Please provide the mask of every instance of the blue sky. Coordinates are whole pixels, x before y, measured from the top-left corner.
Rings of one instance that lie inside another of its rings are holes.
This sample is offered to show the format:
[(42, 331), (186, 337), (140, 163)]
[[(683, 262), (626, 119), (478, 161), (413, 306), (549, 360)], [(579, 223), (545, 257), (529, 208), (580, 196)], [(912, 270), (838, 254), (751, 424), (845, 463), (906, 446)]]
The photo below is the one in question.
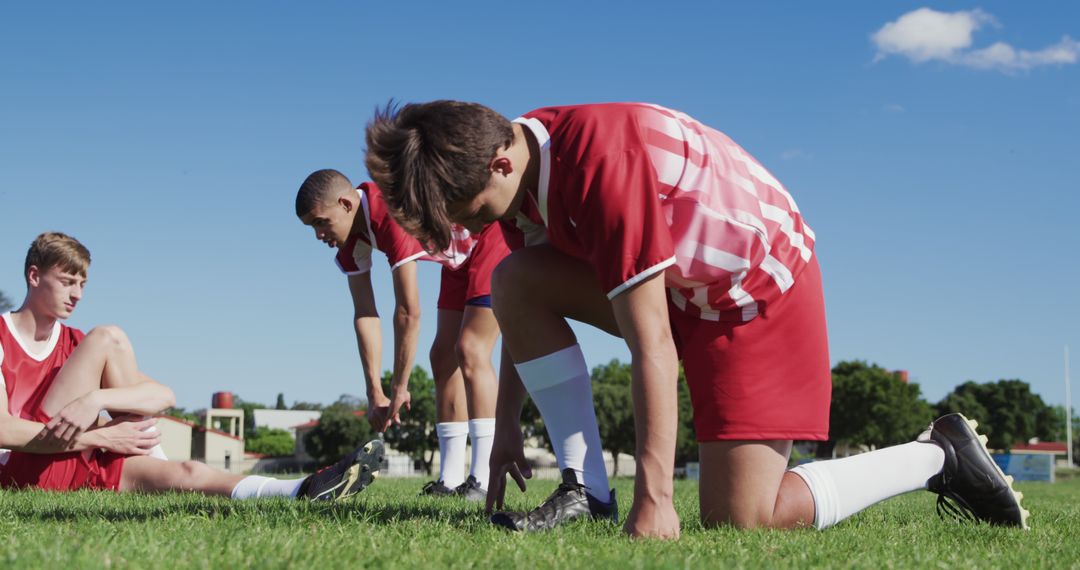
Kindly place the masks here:
[[(69, 324), (86, 329), (105, 323), (121, 324), (133, 339), (144, 371), (173, 386), (183, 407), (206, 407), (213, 390), (230, 390), (249, 400), (332, 401), (343, 393), (363, 394), (347, 289), (327, 250), (293, 216), (294, 191), (309, 171), (331, 166), (362, 182), (363, 128), (373, 109), (392, 97), (406, 102), (450, 98), (480, 101), (511, 117), (540, 106), (601, 101), (650, 101), (684, 111), (732, 136), (785, 183), (816, 233), (825, 280), (832, 360), (861, 358), (909, 373), (933, 402), (962, 381), (1021, 377), (1052, 403), (1063, 402), (1063, 345), (1080, 354), (1080, 239), (1076, 234), (1080, 185), (1080, 6), (1068, 2), (811, 3), (595, 3), (555, 1), (540, 10), (516, 3), (211, 2), (160, 5), (132, 2), (5, 5), (0, 26), (0, 289), (19, 302), (24, 289), (20, 270), (27, 245), (40, 231), (61, 229), (90, 246), (94, 259), (87, 296)], [(438, 267), (421, 264), (425, 316), (418, 362), (426, 368), (433, 327)], [(628, 356), (620, 340), (579, 327), (590, 365)], [(386, 264), (379, 261), (374, 274), (382, 314), (388, 315), (393, 301)]]

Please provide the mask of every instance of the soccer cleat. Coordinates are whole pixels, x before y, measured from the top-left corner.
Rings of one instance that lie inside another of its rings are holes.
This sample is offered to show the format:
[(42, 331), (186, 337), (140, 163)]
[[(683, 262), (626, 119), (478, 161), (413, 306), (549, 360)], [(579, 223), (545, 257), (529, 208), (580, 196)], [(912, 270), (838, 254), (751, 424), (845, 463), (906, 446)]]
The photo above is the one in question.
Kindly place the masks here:
[(1017, 526), (1028, 530), (1027, 519), (1030, 513), (1020, 505), (1023, 495), (1012, 488), (1012, 477), (1005, 475), (994, 461), (986, 447), (987, 436), (976, 433), (977, 422), (954, 412), (937, 419), (930, 426), (928, 435), (924, 434), (919, 440), (929, 439), (941, 446), (945, 454), (944, 469), (926, 482), (929, 490), (938, 494), (937, 509), (940, 517), (947, 513), (961, 520), (977, 520), (1000, 526)]
[(420, 493), (421, 496), (444, 497), (456, 495), (456, 491), (446, 486), (441, 479), (436, 481), (431, 481), (425, 484)]
[(608, 502), (602, 502), (585, 492), (585, 486), (577, 482), (576, 474), (573, 469), (565, 469), (562, 473), (562, 482), (552, 494), (537, 508), (527, 513), (515, 512), (499, 512), (492, 515), (490, 519), (493, 524), (513, 531), (534, 532), (549, 530), (568, 522), (586, 517), (598, 520), (605, 519), (617, 522), (618, 512), (614, 489), (612, 491)]
[(467, 500), (479, 502), (486, 500), (487, 495), (487, 491), (481, 487), (477, 479), (473, 475), (469, 475), (465, 482), (458, 486), (454, 490), (455, 494)]
[(296, 497), (314, 501), (325, 500), (342, 500), (362, 491), (376, 479), (385, 453), (383, 441), (377, 439), (369, 442), (337, 462), (320, 470), (304, 479)]

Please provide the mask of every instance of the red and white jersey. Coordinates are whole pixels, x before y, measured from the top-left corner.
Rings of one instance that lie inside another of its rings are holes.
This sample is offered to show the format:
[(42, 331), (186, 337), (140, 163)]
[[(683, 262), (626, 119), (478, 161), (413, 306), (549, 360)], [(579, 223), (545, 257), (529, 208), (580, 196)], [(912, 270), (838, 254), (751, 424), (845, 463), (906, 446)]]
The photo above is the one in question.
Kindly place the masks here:
[(361, 231), (351, 234), (345, 243), (340, 247), (335, 260), (342, 272), (348, 275), (367, 273), (371, 268), (372, 250), (378, 250), (385, 253), (392, 270), (410, 261), (419, 260), (437, 262), (454, 269), (466, 261), (475, 244), (475, 240), (465, 228), (457, 225), (453, 226), (451, 247), (438, 255), (428, 254), (417, 240), (410, 235), (393, 220), (380, 189), (374, 183), (368, 182), (360, 185), (357, 190), (361, 203), (361, 211), (365, 224)]
[(19, 335), (11, 319), (11, 313), (4, 313), (0, 319), (0, 381), (4, 386), (8, 400), (8, 411), (12, 416), (33, 420), (34, 416), (60, 369), (85, 336), (81, 331), (57, 322), (45, 347), (38, 353), (29, 349), (30, 343)]
[(517, 218), (529, 244), (537, 242), (537, 228), (546, 228), (546, 237), (557, 249), (590, 262), (610, 298), (663, 270), (672, 302), (681, 310), (707, 320), (750, 321), (789, 289), (813, 255), (814, 236), (789, 193), (767, 170), (728, 137), (682, 113), (654, 105), (635, 103), (614, 103), (537, 109), (515, 120), (535, 135), (541, 149), (538, 200), (527, 200)]

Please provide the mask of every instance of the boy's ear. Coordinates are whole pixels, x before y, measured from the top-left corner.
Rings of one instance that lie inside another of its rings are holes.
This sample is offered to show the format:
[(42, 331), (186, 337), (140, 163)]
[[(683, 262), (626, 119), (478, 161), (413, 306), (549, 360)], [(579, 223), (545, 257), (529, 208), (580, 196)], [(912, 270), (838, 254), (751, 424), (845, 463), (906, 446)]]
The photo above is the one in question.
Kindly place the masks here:
[(498, 173), (504, 176), (513, 172), (514, 168), (511, 160), (505, 156), (495, 156), (489, 164), (489, 169), (494, 173)]
[(345, 208), (346, 212), (351, 212), (355, 207), (355, 205), (351, 199), (351, 197), (347, 195), (343, 195), (338, 198), (337, 203), (344, 208)]
[(41, 275), (39, 269), (36, 265), (31, 265), (27, 271), (27, 282), (29, 286), (34, 287), (38, 286), (40, 283)]

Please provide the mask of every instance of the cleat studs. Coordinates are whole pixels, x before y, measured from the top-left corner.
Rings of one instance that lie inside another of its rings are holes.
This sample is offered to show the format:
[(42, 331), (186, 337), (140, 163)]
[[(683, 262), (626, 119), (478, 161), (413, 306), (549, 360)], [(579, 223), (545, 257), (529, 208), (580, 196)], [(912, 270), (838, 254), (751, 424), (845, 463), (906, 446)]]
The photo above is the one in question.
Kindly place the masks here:
[(371, 453), (372, 449), (373, 446), (371, 442), (367, 443), (363, 449), (364, 453)]
[(372, 480), (376, 479), (379, 477), (379, 473), (381, 473), (377, 470), (372, 472), (371, 473)]
[(1018, 491), (1014, 491), (1014, 495), (1018, 503), (1022, 500), (1024, 496), (1022, 492)]
[(979, 424), (976, 420), (972, 419), (967, 419), (966, 422), (973, 430), (977, 428)]
[(1014, 482), (1014, 478), (1010, 475), (1006, 475), (1005, 478), (1006, 482), (1011, 486), (1013, 483)]
[(983, 445), (985, 447), (988, 441), (988, 437), (985, 435), (979, 435), (978, 438), (979, 440)]

